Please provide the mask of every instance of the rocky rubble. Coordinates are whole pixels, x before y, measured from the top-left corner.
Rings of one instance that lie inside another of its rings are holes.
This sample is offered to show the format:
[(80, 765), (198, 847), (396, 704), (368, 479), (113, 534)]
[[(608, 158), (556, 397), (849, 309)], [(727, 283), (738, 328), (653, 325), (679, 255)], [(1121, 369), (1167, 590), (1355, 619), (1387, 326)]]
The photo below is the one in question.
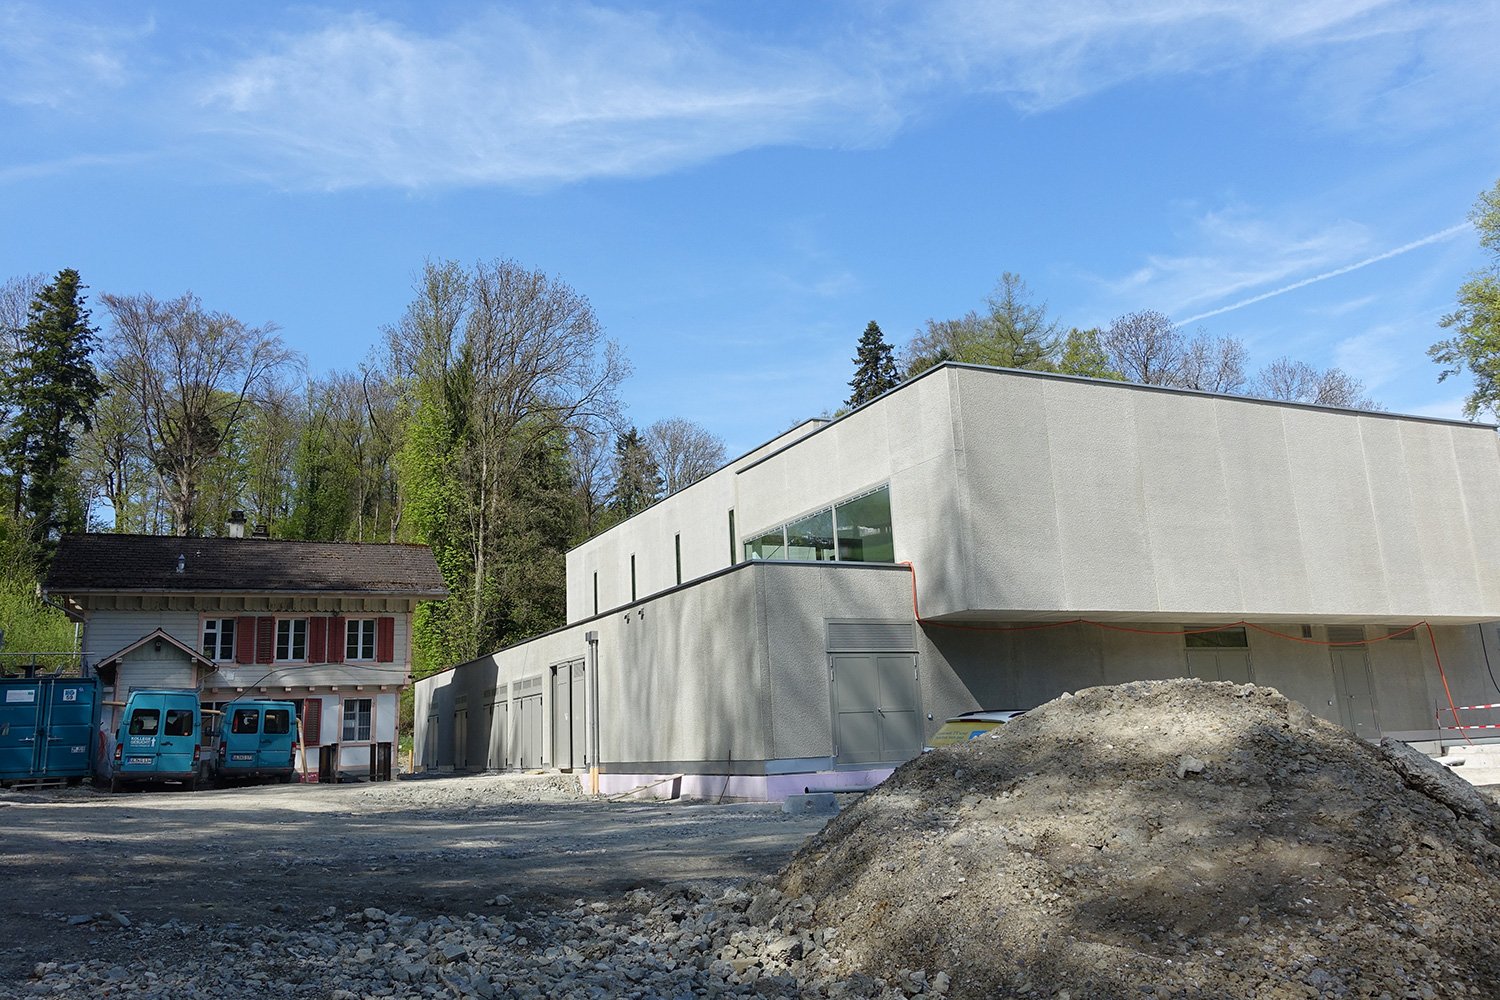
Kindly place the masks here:
[[(1400, 744), (1372, 747), (1267, 688), (1185, 680), (1143, 682), (1084, 691), (1049, 703), (982, 739), (912, 761), (808, 842), (775, 885), (786, 899), (812, 904), (814, 925), (834, 930), (852, 968), (893, 978), (909, 967), (947, 971), (955, 1000), (990, 996), (1339, 998), (1500, 997), (1500, 857), (1494, 805), (1456, 777)], [(750, 915), (779, 912), (774, 900)]]
[(455, 997), (571, 1000), (588, 998), (805, 997), (836, 998), (900, 998), (945, 992), (946, 978), (903, 969), (898, 986), (844, 970), (833, 947), (838, 932), (812, 927), (810, 903), (786, 905), (765, 924), (753, 924), (746, 915), (754, 900), (748, 892), (734, 888), (712, 892), (692, 888), (662, 895), (636, 890), (617, 902), (578, 902), (570, 908), (527, 914), (510, 914), (512, 900), (501, 894), (490, 901), (494, 912), (421, 920), (372, 908), (340, 915), (331, 909), (312, 927), (206, 926), (171, 920), (157, 926), (111, 920), (110, 933), (133, 935), (132, 949), (150, 957), (127, 965), (105, 961), (39, 964), (15, 996), (181, 1000), (233, 998), (306, 998), (357, 1000), (374, 997)]

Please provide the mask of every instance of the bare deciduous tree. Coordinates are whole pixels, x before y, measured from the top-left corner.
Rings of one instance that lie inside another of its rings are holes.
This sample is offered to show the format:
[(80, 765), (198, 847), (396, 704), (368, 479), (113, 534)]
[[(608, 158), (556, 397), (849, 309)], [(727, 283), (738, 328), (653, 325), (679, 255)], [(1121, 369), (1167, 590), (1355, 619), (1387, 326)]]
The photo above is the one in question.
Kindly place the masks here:
[(1181, 387), (1217, 393), (1236, 393), (1242, 391), (1247, 383), (1245, 364), (1248, 359), (1248, 353), (1243, 343), (1235, 338), (1213, 337), (1200, 333), (1187, 344), (1181, 360), (1179, 378)]
[(1123, 375), (1126, 380), (1147, 385), (1164, 386), (1181, 385), (1184, 348), (1181, 335), (1168, 316), (1153, 309), (1124, 315), (1114, 320), (1101, 339), (1101, 344), (1110, 359), (1110, 366)]
[(700, 425), (684, 418), (669, 418), (653, 423), (646, 431), (645, 444), (663, 479), (664, 495), (671, 495), (719, 468), (725, 461), (724, 442)]
[(188, 294), (163, 302), (147, 294), (131, 296), (102, 295), (114, 323), (105, 363), (114, 382), (134, 400), (142, 416), (145, 449), (170, 512), (176, 534), (193, 535), (203, 529), (203, 513), (199, 510), (200, 486), (209, 466), (239, 426), (251, 405), (297, 357), (275, 334), (275, 325), (249, 326), (226, 313), (205, 311), (198, 297)]
[(1378, 409), (1379, 405), (1364, 395), (1362, 382), (1337, 367), (1321, 371), (1306, 363), (1283, 356), (1269, 363), (1258, 372), (1250, 387), (1250, 394), (1276, 400), (1365, 409)]

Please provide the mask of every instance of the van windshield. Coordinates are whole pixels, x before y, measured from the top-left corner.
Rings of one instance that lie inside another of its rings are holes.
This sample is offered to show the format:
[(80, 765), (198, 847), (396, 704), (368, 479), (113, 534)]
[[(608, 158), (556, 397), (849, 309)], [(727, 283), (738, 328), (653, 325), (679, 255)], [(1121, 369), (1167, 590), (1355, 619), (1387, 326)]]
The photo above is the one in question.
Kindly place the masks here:
[(260, 709), (252, 708), (242, 708), (234, 711), (231, 720), (231, 734), (253, 734), (258, 733)]
[(193, 714), (190, 710), (176, 709), (167, 709), (164, 735), (171, 736), (188, 736), (193, 734)]
[(160, 717), (157, 709), (137, 709), (132, 713), (128, 728), (128, 735), (146, 735), (153, 736), (157, 734), (159, 730)]
[(267, 709), (265, 713), (264, 732), (271, 735), (282, 735), (290, 732), (290, 711), (286, 709)]

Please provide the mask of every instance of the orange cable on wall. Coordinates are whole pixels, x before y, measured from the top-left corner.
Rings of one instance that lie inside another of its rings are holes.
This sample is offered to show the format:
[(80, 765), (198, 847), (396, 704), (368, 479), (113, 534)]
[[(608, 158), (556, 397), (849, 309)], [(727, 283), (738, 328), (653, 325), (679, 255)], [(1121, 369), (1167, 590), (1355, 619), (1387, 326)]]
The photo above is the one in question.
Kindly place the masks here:
[(929, 620), (922, 617), (919, 611), (916, 570), (912, 561), (903, 561), (899, 564), (907, 567), (911, 575), (912, 606), (915, 620), (921, 626), (956, 630), (1005, 633), (1040, 630), (1082, 624), (1113, 631), (1146, 635), (1190, 635), (1211, 633), (1234, 627), (1244, 627), (1275, 637), (1299, 643), (1331, 647), (1364, 645), (1394, 639), (1422, 628), (1426, 629), (1437, 669), (1456, 728), (1467, 742), (1472, 743), (1464, 727), (1452, 695), (1431, 625), (1425, 620), (1373, 639), (1352, 641), (1326, 641), (1291, 635), (1243, 619), (1230, 623), (1197, 629), (1147, 629), (1079, 618), (1027, 625), (995, 626)]

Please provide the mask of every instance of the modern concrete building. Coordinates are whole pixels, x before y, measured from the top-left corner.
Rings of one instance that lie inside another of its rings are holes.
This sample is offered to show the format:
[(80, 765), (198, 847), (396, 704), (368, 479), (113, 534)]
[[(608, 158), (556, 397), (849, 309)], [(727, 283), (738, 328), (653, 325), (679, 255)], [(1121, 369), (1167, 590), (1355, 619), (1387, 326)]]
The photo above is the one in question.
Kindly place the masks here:
[(1286, 403), (945, 363), (837, 420), (807, 422), (568, 553), (567, 626), (417, 683), (417, 765), (461, 769), (557, 767), (590, 772), (606, 792), (681, 773), (684, 794), (768, 799), (809, 788), (863, 787), (915, 753), (946, 716), (977, 708), (1023, 709), (1089, 685), (1184, 675), (1270, 684), (1363, 736), (1392, 735), (1431, 748), (1441, 739), (1439, 706), (1500, 702), (1486, 665), (1500, 615), (1500, 439), (1489, 425)]

